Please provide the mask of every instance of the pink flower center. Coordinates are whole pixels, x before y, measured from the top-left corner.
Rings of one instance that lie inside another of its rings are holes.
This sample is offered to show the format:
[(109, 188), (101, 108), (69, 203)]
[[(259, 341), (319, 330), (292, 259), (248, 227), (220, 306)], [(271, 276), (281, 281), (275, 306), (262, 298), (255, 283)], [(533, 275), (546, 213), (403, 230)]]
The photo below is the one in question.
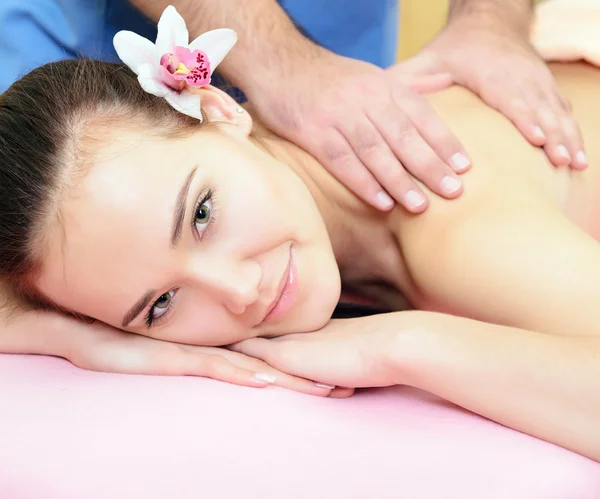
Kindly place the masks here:
[(160, 63), (163, 68), (165, 68), (171, 77), (178, 82), (182, 82), (178, 86), (182, 83), (195, 87), (202, 87), (210, 84), (211, 78), (211, 73), (210, 62), (206, 53), (200, 50), (191, 51), (185, 47), (176, 46), (173, 53), (164, 54), (161, 58)]

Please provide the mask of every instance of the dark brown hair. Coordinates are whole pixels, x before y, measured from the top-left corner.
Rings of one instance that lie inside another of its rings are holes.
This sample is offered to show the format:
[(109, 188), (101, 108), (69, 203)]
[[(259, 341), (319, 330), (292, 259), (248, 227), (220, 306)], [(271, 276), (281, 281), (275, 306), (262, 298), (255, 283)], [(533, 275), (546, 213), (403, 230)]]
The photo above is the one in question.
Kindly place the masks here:
[(175, 111), (163, 99), (147, 94), (141, 87), (135, 74), (124, 66), (88, 60), (70, 60), (52, 63), (36, 69), (14, 84), (0, 97), (0, 277), (19, 295), (34, 299), (36, 294), (32, 286), (44, 255), (43, 235), (58, 212), (60, 193), (77, 161), (84, 129), (91, 119), (105, 120), (120, 119), (142, 120), (159, 133), (178, 134), (197, 127), (199, 122)]

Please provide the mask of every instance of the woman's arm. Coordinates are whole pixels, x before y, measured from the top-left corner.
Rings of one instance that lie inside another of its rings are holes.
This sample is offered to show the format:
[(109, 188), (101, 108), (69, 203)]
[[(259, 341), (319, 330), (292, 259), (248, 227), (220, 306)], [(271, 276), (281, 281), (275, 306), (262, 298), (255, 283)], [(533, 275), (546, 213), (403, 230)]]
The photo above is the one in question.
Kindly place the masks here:
[[(28, 309), (23, 304), (19, 305), (2, 293), (0, 285), (0, 353), (17, 354), (35, 354), (61, 357), (84, 369), (95, 371), (130, 374), (167, 375), (189, 375), (207, 377), (239, 385), (262, 388), (273, 384), (304, 393), (325, 397), (332, 393), (331, 387), (319, 386), (312, 382), (282, 373), (260, 361), (238, 353), (219, 348), (208, 348), (184, 345), (157, 340), (121, 331), (99, 322), (87, 323), (72, 317), (58, 313)], [(336, 390), (333, 396), (349, 396), (351, 392)]]
[[(504, 177), (492, 172), (473, 174), (475, 184), (456, 205), (444, 206), (434, 201), (424, 219), (415, 224), (412, 220), (401, 229), (403, 251), (416, 286), (415, 297), (419, 308), (472, 318), (483, 322), (433, 314), (421, 315), (417, 334), (411, 337), (406, 375), (408, 383), (427, 390), (508, 426), (569, 448), (600, 461), (600, 244), (566, 217), (533, 176), (514, 174), (519, 168), (507, 168)], [(575, 174), (570, 180), (574, 183), (584, 180)], [(498, 194), (510, 191), (511, 198)]]
[(600, 336), (579, 337), (552, 335), (485, 323), (454, 316), (421, 311), (410, 311), (346, 320), (333, 321), (320, 331), (286, 336), (273, 339), (251, 339), (232, 346), (237, 351), (261, 359), (283, 371), (340, 386), (363, 387), (410, 385), (427, 391), (506, 426), (569, 449), (600, 462)]
[(440, 314), (417, 312), (405, 326), (407, 333), (398, 335), (393, 354), (399, 378), (403, 383), (423, 389), (506, 426), (556, 444), (600, 462), (600, 336), (579, 337), (552, 335), (496, 325)]
[[(405, 259), (415, 285), (410, 298), (429, 311), (404, 312), (331, 323), (323, 331), (276, 340), (250, 340), (235, 348), (239, 351), (257, 357), (286, 372), (342, 386), (382, 386), (408, 384), (426, 390), (502, 424), (559, 445), (600, 461), (600, 245), (561, 213), (531, 176), (513, 174), (527, 169), (522, 164), (504, 170), (505, 175), (486, 174), (484, 166), (471, 172), (472, 182), (462, 199), (443, 205), (434, 200), (427, 213), (417, 218), (404, 217), (399, 234)], [(436, 312), (444, 312), (464, 316), (457, 317)]]

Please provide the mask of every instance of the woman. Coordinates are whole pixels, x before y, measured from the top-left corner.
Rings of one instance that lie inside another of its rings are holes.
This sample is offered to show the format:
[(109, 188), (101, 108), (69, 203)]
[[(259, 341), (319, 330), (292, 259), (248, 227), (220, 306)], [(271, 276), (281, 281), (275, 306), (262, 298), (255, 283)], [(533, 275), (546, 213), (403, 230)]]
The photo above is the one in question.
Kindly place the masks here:
[[(0, 351), (59, 355), (78, 363), (78, 356), (112, 345), (129, 371), (145, 371), (136, 356), (168, 341), (210, 348), (225, 345), (250, 356), (261, 358), (282, 371), (318, 381), (320, 386), (296, 380), (304, 391), (327, 395), (331, 385), (354, 387), (406, 384), (425, 389), (496, 421), (600, 461), (600, 307), (600, 259), (599, 174), (593, 166), (600, 162), (598, 128), (600, 73), (589, 66), (558, 66), (554, 70), (582, 125), (592, 169), (578, 173), (550, 168), (543, 153), (530, 147), (503, 118), (457, 87), (429, 99), (461, 138), (479, 166), (465, 178), (465, 194), (457, 201), (434, 200), (426, 213), (415, 218), (399, 209), (387, 214), (376, 213), (332, 178), (312, 157), (259, 126), (225, 94), (209, 86), (201, 89), (205, 125), (201, 126), (141, 90), (132, 72), (116, 66), (90, 62), (61, 62), (34, 71), (2, 96), (0, 115), (0, 267), (10, 292), (41, 307), (92, 318), (137, 336), (55, 315), (46, 329), (19, 326), (27, 314), (15, 314), (0, 343)], [(398, 311), (410, 304), (421, 311), (397, 312), (349, 320), (329, 321), (340, 294), (340, 282), (378, 307)], [(216, 361), (217, 377), (263, 387), (271, 378), (250, 378), (257, 366), (232, 356), (229, 363), (212, 350), (204, 350)], [(178, 366), (160, 359), (166, 373), (190, 372), (188, 356)], [(104, 369), (102, 356), (92, 368)]]

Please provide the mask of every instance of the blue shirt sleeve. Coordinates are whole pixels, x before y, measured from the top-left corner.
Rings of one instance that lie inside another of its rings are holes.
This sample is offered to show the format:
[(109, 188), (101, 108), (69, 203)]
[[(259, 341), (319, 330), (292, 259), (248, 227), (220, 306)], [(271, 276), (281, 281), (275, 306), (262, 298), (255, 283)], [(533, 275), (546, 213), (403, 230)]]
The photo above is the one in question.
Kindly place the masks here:
[(69, 30), (65, 19), (55, 2), (50, 1), (25, 2), (21, 0), (3, 0), (0, 4), (0, 61), (2, 68), (0, 75), (0, 92), (4, 91), (15, 80), (32, 69), (44, 63), (64, 58), (67, 54), (64, 39), (68, 34)]
[[(125, 0), (0, 0), (0, 93), (25, 73), (43, 64), (66, 58), (74, 58), (82, 55), (103, 60), (117, 60), (112, 45), (112, 37), (120, 29), (129, 29), (154, 40), (155, 26)], [(307, 35), (326, 47), (340, 54), (369, 61), (384, 67), (394, 64), (397, 39), (398, 13), (398, 0), (279, 0), (288, 13)]]
[(90, 52), (89, 42), (97, 44), (103, 37), (105, 2), (88, 0), (0, 0), (0, 64), (2, 68), (0, 75), (0, 93), (17, 79), (31, 70), (46, 63), (67, 58), (74, 58), (83, 53)]
[(281, 5), (304, 33), (318, 43), (332, 51), (341, 55), (367, 61), (385, 68), (395, 63), (398, 38), (399, 0), (279, 0)]

